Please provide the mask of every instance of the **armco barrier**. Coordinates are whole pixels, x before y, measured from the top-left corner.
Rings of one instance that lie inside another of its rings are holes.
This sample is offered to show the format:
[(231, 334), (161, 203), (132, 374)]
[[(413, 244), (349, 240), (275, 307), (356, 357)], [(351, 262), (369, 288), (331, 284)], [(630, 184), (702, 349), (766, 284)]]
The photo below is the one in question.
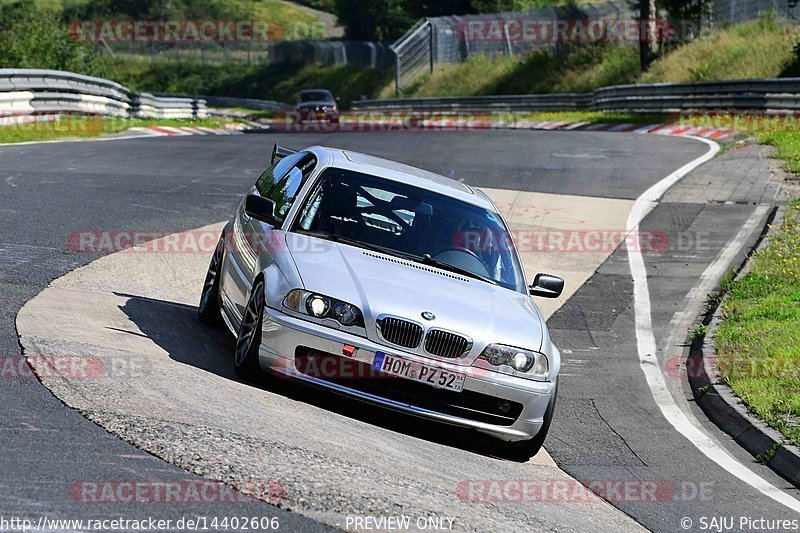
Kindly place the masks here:
[(206, 101), (208, 107), (235, 107), (252, 110), (275, 111), (287, 111), (294, 108), (290, 105), (285, 103), (269, 100), (265, 100), (224, 96), (207, 96), (164, 94), (158, 94), (155, 96), (172, 98), (179, 97), (188, 97)]
[(169, 97), (157, 96), (147, 93), (137, 93), (113, 81), (63, 71), (30, 69), (0, 69), (0, 117), (16, 117), (32, 115), (50, 115), (62, 113), (74, 113), (92, 115), (138, 118), (206, 118), (208, 114), (205, 100), (192, 97)]
[(353, 110), (432, 110), (439, 111), (472, 110), (525, 111), (585, 110), (636, 112), (671, 112), (687, 110), (772, 111), (800, 111), (800, 78), (779, 79), (750, 79), (725, 81), (612, 86), (599, 89), (591, 93), (541, 94), (526, 95), (417, 98), (353, 101)]

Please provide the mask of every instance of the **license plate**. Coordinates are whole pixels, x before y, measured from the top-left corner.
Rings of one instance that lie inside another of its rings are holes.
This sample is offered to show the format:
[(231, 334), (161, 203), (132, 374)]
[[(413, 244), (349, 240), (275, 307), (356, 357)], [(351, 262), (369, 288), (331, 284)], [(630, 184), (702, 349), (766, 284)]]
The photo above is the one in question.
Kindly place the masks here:
[(438, 367), (408, 360), (381, 352), (376, 352), (373, 364), (373, 369), (388, 374), (427, 384), (434, 387), (458, 392), (462, 391), (466, 375), (449, 371)]

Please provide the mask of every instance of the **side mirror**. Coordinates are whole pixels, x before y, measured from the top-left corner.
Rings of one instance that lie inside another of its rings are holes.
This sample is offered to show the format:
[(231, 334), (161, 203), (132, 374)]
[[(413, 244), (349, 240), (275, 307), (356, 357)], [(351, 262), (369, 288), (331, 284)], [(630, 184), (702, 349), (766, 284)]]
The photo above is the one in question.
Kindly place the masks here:
[(278, 228), (283, 222), (275, 216), (276, 203), (272, 200), (255, 194), (251, 194), (247, 196), (245, 203), (245, 213), (254, 219), (264, 222)]
[(553, 275), (540, 273), (535, 276), (533, 284), (529, 286), (530, 295), (548, 298), (557, 298), (562, 294), (565, 283), (564, 279)]
[(341, 100), (341, 98), (339, 97), (335, 97), (335, 101), (338, 102), (342, 101)]

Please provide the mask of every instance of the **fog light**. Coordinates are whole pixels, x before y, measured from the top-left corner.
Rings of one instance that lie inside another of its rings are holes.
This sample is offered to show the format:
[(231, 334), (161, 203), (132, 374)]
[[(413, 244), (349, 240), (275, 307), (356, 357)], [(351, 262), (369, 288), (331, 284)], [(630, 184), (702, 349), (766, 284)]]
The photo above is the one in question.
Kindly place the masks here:
[(498, 411), (502, 414), (506, 414), (508, 413), (510, 409), (510, 405), (508, 401), (503, 400), (498, 402), (497, 407)]

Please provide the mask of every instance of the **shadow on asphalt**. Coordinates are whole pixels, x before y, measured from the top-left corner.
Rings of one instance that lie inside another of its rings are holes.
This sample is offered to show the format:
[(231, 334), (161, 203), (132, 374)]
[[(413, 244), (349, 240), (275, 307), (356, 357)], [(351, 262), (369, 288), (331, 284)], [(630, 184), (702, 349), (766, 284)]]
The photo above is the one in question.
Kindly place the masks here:
[(180, 363), (189, 365), (229, 380), (234, 381), (297, 401), (359, 421), (424, 440), (478, 454), (508, 460), (514, 460), (501, 454), (497, 440), (473, 431), (430, 421), (374, 405), (311, 386), (266, 374), (257, 382), (244, 381), (235, 374), (233, 360), (235, 340), (223, 326), (216, 328), (207, 326), (199, 322), (196, 307), (125, 294), (114, 293), (130, 299), (120, 308), (144, 334), (169, 354), (170, 358)]

